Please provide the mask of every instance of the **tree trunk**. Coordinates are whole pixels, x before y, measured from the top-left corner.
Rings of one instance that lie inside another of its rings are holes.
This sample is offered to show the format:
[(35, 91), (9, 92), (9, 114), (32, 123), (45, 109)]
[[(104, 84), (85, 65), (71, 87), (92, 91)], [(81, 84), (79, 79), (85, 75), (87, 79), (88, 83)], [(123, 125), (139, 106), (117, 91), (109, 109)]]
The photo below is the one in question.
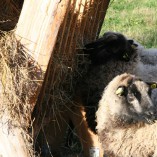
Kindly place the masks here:
[(46, 71), (47, 67), (51, 54), (52, 51), (55, 44), (56, 39), (60, 25), (64, 18), (64, 16), (68, 2), (68, 0), (65, 0), (60, 2), (60, 0), (49, 0), (45, 1), (41, 0), (35, 1), (37, 0), (25, 0), (23, 8), (17, 26), (17, 28), (16, 33), (20, 40), (21, 38), (21, 42), (28, 50), (28, 52), (41, 67), (43, 71)]
[[(39, 1), (33, 0), (25, 0), (23, 6), (17, 26), (16, 32), (16, 37), (27, 50), (28, 53), (38, 65), (42, 70), (36, 72), (36, 78), (40, 80), (44, 80), (44, 77), (52, 51), (55, 44), (56, 38), (61, 24), (64, 18), (65, 11), (68, 4), (68, 0), (61, 1), (59, 0), (37, 0)], [(14, 127), (10, 128), (10, 122), (6, 122), (0, 129), (0, 156), (7, 157), (27, 157), (34, 156), (33, 153), (30, 153), (25, 144), (25, 137), (22, 133), (20, 127)], [(42, 84), (42, 81), (40, 81), (39, 85), (34, 92), (36, 94), (32, 97), (30, 102), (32, 106), (32, 111)], [(2, 123), (7, 121), (8, 115), (3, 115)]]
[[(109, 2), (109, 0), (70, 0), (70, 4), (67, 9), (63, 24), (60, 29), (59, 33), (57, 37), (57, 41), (53, 53), (55, 54), (51, 57), (49, 66), (46, 75), (46, 81), (44, 81), (44, 85), (42, 88), (45, 90), (41, 90), (39, 98), (33, 114), (35, 118), (33, 125), (35, 129), (35, 138), (40, 148), (38, 149), (46, 155), (44, 156), (49, 156), (53, 155), (55, 157), (64, 156), (60, 153), (65, 152), (63, 149), (64, 137), (70, 121), (71, 119), (77, 130), (78, 136), (83, 142), (82, 147), (84, 152), (84, 156), (89, 155), (89, 151), (88, 147), (94, 146), (95, 147), (99, 147), (98, 137), (96, 137), (93, 142), (93, 135), (90, 135), (87, 127), (86, 128), (83, 126), (87, 126), (85, 121), (84, 115), (80, 109), (79, 104), (74, 102), (75, 89), (77, 81), (83, 76), (86, 70), (87, 63), (86, 59), (86, 55), (83, 55), (81, 51), (84, 47), (84, 45), (94, 40), (98, 37), (104, 18)], [(71, 152), (70, 147), (69, 150)]]

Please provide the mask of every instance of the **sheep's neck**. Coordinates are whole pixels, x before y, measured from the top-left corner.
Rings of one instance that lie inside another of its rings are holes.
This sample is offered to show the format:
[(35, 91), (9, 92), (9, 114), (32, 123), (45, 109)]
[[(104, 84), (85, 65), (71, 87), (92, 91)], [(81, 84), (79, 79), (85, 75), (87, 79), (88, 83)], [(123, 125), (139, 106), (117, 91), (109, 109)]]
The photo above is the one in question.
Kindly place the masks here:
[(103, 125), (106, 126), (105, 129), (106, 132), (119, 131), (119, 130), (124, 131), (130, 129), (135, 131), (142, 127), (144, 127), (149, 124), (145, 124), (144, 122), (139, 122), (134, 124), (133, 122), (133, 124), (119, 125), (113, 124), (115, 123), (111, 121), (110, 123)]

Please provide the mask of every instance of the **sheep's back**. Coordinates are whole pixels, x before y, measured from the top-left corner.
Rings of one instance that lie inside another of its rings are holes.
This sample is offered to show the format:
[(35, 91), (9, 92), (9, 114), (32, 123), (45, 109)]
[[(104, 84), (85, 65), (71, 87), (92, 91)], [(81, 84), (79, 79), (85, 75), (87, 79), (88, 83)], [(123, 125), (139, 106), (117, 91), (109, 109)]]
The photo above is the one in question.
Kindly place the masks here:
[(140, 77), (145, 81), (148, 82), (146, 81), (150, 82), (153, 81), (151, 82), (156, 81), (157, 83), (157, 62), (156, 65), (148, 64), (144, 64), (144, 63), (140, 61), (140, 62), (137, 63), (136, 67), (135, 74)]
[(140, 59), (143, 64), (149, 64), (153, 66), (153, 65), (157, 65), (157, 49), (155, 48), (143, 49), (145, 48), (142, 49), (138, 48), (137, 51), (139, 53)]
[(100, 133), (98, 129), (98, 133), (100, 141), (102, 144), (104, 151), (107, 156), (111, 154), (114, 154), (114, 156), (119, 157), (148, 157), (153, 155), (157, 150), (157, 131), (156, 133), (157, 127), (157, 122), (151, 125), (147, 125), (144, 127), (138, 128), (137, 126), (135, 127), (125, 129), (113, 130), (108, 130), (108, 133), (106, 130), (102, 130)]

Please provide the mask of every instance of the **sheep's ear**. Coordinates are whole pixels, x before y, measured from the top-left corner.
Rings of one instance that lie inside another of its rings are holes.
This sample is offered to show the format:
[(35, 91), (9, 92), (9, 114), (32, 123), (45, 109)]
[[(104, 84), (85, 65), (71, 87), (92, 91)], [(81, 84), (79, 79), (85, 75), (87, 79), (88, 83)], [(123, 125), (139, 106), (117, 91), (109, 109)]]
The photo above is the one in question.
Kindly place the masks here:
[(157, 82), (146, 82), (150, 87), (152, 89), (156, 89), (157, 87)]

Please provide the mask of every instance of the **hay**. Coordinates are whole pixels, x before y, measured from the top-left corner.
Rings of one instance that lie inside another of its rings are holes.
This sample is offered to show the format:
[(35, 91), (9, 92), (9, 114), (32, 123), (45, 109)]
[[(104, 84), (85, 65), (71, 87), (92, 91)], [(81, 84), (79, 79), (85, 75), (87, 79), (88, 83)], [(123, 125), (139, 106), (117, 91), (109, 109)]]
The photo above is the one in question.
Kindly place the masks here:
[[(37, 65), (33, 62), (32, 58), (26, 53), (26, 50), (15, 37), (14, 32), (15, 31), (10, 31), (12, 32), (1, 32), (0, 39), (0, 119), (1, 119), (0, 123), (4, 123), (9, 124), (10, 128), (11, 129), (7, 131), (9, 131), (17, 127), (21, 130), (24, 139), (26, 143), (26, 148), (27, 146), (30, 151), (30, 157), (33, 153), (32, 148), (32, 142), (30, 134), (28, 132), (28, 128), (31, 128), (31, 115), (33, 108), (32, 104), (31, 103), (31, 98), (34, 97), (35, 93), (37, 90), (38, 84), (40, 80), (37, 80), (42, 77), (34, 74), (41, 74), (41, 72)], [(4, 122), (4, 115), (7, 115), (7, 120), (6, 118)]]

